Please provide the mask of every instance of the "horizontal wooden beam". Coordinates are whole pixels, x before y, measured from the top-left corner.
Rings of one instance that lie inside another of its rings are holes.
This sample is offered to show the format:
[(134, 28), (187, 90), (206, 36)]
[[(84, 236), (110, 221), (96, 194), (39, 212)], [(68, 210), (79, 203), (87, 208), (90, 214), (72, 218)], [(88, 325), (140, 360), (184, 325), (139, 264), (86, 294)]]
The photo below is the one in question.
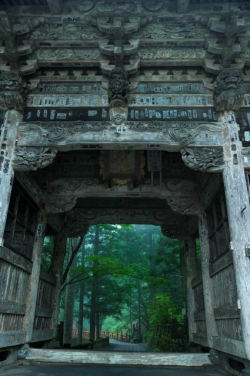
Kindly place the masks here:
[(48, 340), (52, 339), (54, 336), (54, 331), (51, 329), (45, 330), (41, 329), (43, 330), (34, 330), (32, 334), (32, 337), (31, 342), (36, 342)]
[(20, 315), (24, 315), (25, 311), (25, 304), (21, 304), (14, 302), (4, 301), (0, 300), (0, 313), (11, 314)]
[(234, 355), (244, 359), (245, 357), (246, 359), (246, 354), (244, 349), (244, 345), (242, 341), (237, 340), (229, 338), (221, 337), (213, 337), (213, 348), (217, 350), (221, 351), (225, 353)]
[(229, 267), (233, 264), (232, 252), (230, 251), (229, 251), (226, 253), (221, 257), (217, 260), (210, 264), (210, 276), (212, 277), (225, 269)]
[(32, 262), (28, 260), (22, 256), (17, 254), (11, 250), (5, 247), (0, 246), (0, 259), (1, 259), (10, 264), (15, 266), (16, 267), (21, 269), (28, 273), (31, 273), (32, 266)]
[(237, 308), (232, 307), (223, 305), (225, 306), (219, 307), (214, 309), (215, 319), (218, 320), (225, 320), (240, 319), (240, 310)]
[(12, 331), (8, 332), (2, 332), (0, 335), (0, 348), (19, 345), (22, 344), (24, 344), (26, 341), (26, 336), (25, 332), (19, 331)]
[(47, 3), (50, 10), (52, 14), (59, 14), (61, 12), (62, 8), (63, 1), (61, 0), (47, 0)]

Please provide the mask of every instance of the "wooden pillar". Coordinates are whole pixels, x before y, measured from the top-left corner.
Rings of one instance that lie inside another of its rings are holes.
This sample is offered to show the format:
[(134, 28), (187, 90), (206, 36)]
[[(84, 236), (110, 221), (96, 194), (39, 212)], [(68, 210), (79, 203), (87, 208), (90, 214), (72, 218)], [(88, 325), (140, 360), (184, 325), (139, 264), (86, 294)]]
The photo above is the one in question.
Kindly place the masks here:
[(23, 328), (26, 333), (26, 342), (30, 341), (32, 337), (33, 328), (35, 316), (36, 305), (38, 292), (40, 272), (41, 262), (41, 258), (42, 248), (44, 239), (46, 224), (46, 216), (44, 212), (40, 211), (38, 215), (38, 220), (35, 238), (33, 248), (32, 262), (33, 262), (31, 274), (29, 280), (27, 292), (26, 305), (24, 321)]
[(207, 338), (209, 347), (212, 348), (213, 346), (213, 337), (218, 336), (216, 323), (214, 313), (213, 292), (213, 288), (212, 281), (210, 277), (209, 262), (210, 264), (210, 252), (208, 232), (208, 225), (205, 211), (201, 210), (199, 217), (199, 232), (201, 252), (201, 265), (202, 273), (203, 291), (204, 299), (205, 313), (207, 333)]
[(188, 328), (189, 336), (189, 340), (191, 343), (194, 339), (193, 337), (196, 332), (196, 326), (194, 314), (195, 312), (195, 302), (194, 291), (192, 287), (192, 281), (196, 275), (196, 242), (194, 237), (189, 237), (186, 241), (185, 269), (186, 283), (186, 290), (187, 306)]
[(56, 283), (55, 290), (52, 303), (52, 311), (51, 328), (53, 331), (54, 336), (56, 335), (58, 318), (59, 312), (60, 297), (62, 280), (63, 268), (64, 260), (66, 251), (66, 247), (67, 237), (62, 229), (56, 236), (55, 238), (54, 251), (52, 259), (52, 266), (51, 271), (56, 278)]
[(0, 136), (0, 153), (1, 151), (0, 160), (0, 246), (4, 245), (3, 244), (3, 240), (10, 199), (12, 188), (13, 183), (14, 173), (12, 165), (14, 157), (18, 125), (21, 120), (21, 114), (14, 110), (10, 110), (5, 113), (4, 121), (1, 127)]
[(230, 246), (232, 250), (237, 288), (241, 316), (242, 332), (246, 354), (247, 357), (250, 361), (250, 260), (249, 256), (250, 242), (250, 215), (249, 196), (246, 181), (242, 155), (242, 145), (239, 139), (239, 127), (235, 120), (235, 116), (233, 112), (225, 112), (220, 116), (220, 120), (227, 126), (227, 131), (225, 136), (224, 155), (224, 160), (225, 164), (223, 172), (223, 178), (226, 198), (230, 235)]

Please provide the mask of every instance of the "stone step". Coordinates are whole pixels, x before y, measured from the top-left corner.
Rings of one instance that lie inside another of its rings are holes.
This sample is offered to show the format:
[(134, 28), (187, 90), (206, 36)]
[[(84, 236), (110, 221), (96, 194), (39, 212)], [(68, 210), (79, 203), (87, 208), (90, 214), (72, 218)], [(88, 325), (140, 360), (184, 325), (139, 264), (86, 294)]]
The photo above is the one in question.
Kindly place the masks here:
[(150, 352), (144, 353), (136, 352), (132, 353), (126, 352), (110, 352), (67, 350), (63, 349), (58, 350), (38, 349), (31, 348), (30, 352), (26, 359), (35, 362), (58, 363), (92, 364), (121, 365), (170, 366), (188, 366), (197, 367), (205, 365), (211, 365), (208, 354), (200, 353), (157, 353), (159, 352), (151, 353)]

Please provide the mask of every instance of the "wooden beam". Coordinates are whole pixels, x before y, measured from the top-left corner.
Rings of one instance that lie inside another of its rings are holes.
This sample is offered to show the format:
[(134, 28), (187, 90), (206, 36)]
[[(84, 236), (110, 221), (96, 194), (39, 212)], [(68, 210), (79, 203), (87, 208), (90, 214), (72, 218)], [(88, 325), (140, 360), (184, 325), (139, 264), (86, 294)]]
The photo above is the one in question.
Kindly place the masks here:
[(242, 144), (239, 138), (239, 127), (235, 120), (235, 116), (233, 112), (225, 112), (220, 115), (220, 120), (225, 124), (227, 128), (224, 150), (224, 154), (225, 166), (223, 172), (223, 179), (224, 183), (228, 218), (230, 234), (230, 247), (233, 255), (233, 259), (238, 297), (238, 304), (241, 314), (242, 335), (247, 359), (250, 360), (250, 260), (246, 251), (250, 248), (250, 210), (249, 199), (242, 155)]
[(20, 304), (15, 302), (11, 302), (5, 301), (0, 300), (0, 311), (1, 315), (3, 313), (10, 314), (23, 315), (25, 312), (25, 306), (24, 304)]
[(0, 245), (0, 259), (4, 260), (5, 262), (15, 266), (20, 269), (21, 269), (28, 273), (31, 273), (32, 267), (32, 263), (21, 255), (16, 254), (16, 253), (9, 249), (5, 247), (1, 247)]
[(180, 13), (187, 11), (189, 6), (190, 0), (177, 0), (177, 12)]
[(199, 232), (201, 251), (201, 267), (202, 271), (203, 291), (204, 299), (205, 313), (207, 333), (207, 338), (209, 347), (213, 349), (213, 337), (218, 336), (217, 328), (214, 313), (214, 304), (213, 289), (212, 280), (210, 276), (210, 272), (209, 268), (210, 264), (210, 252), (208, 232), (208, 225), (206, 215), (202, 209), (199, 218)]
[(8, 211), (10, 198), (11, 194), (14, 174), (14, 171), (12, 167), (14, 156), (16, 141), (18, 124), (21, 120), (21, 116), (16, 110), (6, 111), (3, 127), (1, 131), (0, 140), (0, 150), (3, 155), (3, 158), (0, 169), (0, 182), (1, 180), (0, 189), (0, 246), (2, 246), (4, 241), (3, 239)]
[(50, 10), (52, 14), (57, 14), (61, 12), (62, 10), (62, 8), (63, 0), (47, 0), (47, 3)]
[(32, 271), (29, 280), (27, 293), (25, 314), (23, 328), (26, 333), (26, 341), (28, 342), (32, 339), (33, 327), (34, 323), (38, 290), (40, 274), (42, 248), (44, 237), (46, 225), (46, 218), (45, 213), (39, 212), (38, 221), (34, 243), (33, 248), (32, 262), (33, 260)]
[(67, 238), (63, 229), (56, 235), (55, 242), (54, 251), (52, 259), (52, 272), (56, 279), (56, 285), (54, 290), (54, 294), (52, 304), (52, 308), (51, 328), (54, 332), (54, 336), (56, 334), (58, 317), (59, 311), (59, 303), (61, 290), (60, 290), (62, 282), (63, 267), (64, 259), (66, 251), (66, 244)]

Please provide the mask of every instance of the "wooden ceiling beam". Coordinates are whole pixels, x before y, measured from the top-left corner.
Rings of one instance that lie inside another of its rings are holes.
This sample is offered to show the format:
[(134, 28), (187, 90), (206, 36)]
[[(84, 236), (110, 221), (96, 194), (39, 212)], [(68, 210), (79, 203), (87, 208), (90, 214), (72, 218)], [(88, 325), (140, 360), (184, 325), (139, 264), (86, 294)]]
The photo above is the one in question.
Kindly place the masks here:
[(181, 13), (187, 11), (189, 6), (190, 0), (177, 0), (177, 9), (178, 13)]
[(61, 0), (47, 0), (47, 3), (50, 10), (52, 14), (57, 14), (61, 12), (62, 8), (63, 1)]

